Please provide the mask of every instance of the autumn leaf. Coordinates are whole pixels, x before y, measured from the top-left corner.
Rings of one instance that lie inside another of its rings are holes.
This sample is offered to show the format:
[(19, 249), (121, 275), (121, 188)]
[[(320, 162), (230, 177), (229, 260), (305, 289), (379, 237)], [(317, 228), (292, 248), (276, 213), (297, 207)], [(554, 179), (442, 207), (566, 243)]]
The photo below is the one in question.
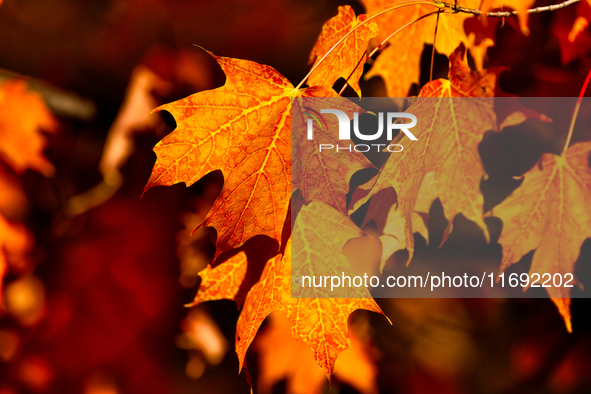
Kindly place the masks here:
[[(591, 214), (589, 210), (591, 203), (591, 170), (588, 165), (591, 142), (583, 142), (571, 146), (562, 157), (547, 152), (541, 157), (540, 166), (536, 166), (523, 175), (523, 183), (512, 194), (493, 210), (493, 215), (503, 220), (503, 227), (498, 243), (502, 245), (503, 255), (500, 268), (501, 272), (520, 260), (526, 254), (535, 249), (530, 269), (530, 275), (536, 273), (541, 277), (544, 273), (559, 274), (564, 278), (567, 273), (574, 274), (574, 265), (578, 258), (582, 243), (591, 236)], [(568, 305), (570, 304), (570, 289), (563, 287), (550, 287), (546, 289), (557, 305), (563, 316), (568, 330), (572, 330)]]
[(170, 185), (181, 182), (189, 186), (211, 171), (220, 169), (224, 176), (224, 187), (201, 226), (211, 226), (217, 230), (216, 259), (223, 251), (239, 247), (248, 239), (259, 234), (266, 235), (279, 242), (287, 212), (291, 193), (291, 157), (290, 136), (292, 99), (298, 97), (334, 97), (338, 95), (331, 89), (318, 87), (296, 90), (291, 83), (271, 67), (249, 61), (215, 56), (211, 54), (221, 66), (227, 77), (225, 85), (220, 88), (195, 94), (175, 102), (158, 107), (155, 111), (165, 110), (171, 113), (177, 122), (177, 128), (155, 146), (157, 160), (145, 190), (157, 185)]
[(437, 196), (443, 205), (444, 213), (449, 222), (444, 237), (444, 241), (452, 230), (454, 217), (460, 213), (477, 224), (488, 240), (488, 231), (483, 218), (483, 198), (480, 188), (480, 182), (485, 173), (478, 151), (478, 146), (486, 130), (496, 130), (496, 119), (491, 98), (494, 93), (498, 74), (503, 68), (495, 68), (479, 72), (471, 71), (464, 59), (465, 47), (461, 44), (451, 57), (450, 80), (441, 79), (427, 83), (420, 92), (418, 102), (405, 111), (413, 114), (421, 121), (412, 129), (418, 141), (411, 141), (406, 137), (401, 141), (405, 147), (403, 152), (391, 156), (382, 169), (372, 190), (365, 199), (358, 201), (356, 208), (381, 190), (393, 187), (397, 193), (399, 209), (405, 224), (405, 243), (409, 253), (409, 263), (414, 253), (414, 244), (412, 219), (421, 186), (428, 173), (434, 173)]
[(211, 54), (226, 74), (226, 84), (220, 88), (195, 94), (186, 98), (158, 107), (155, 111), (166, 110), (173, 115), (177, 123), (177, 128), (154, 147), (157, 159), (144, 191), (156, 185), (170, 185), (181, 182), (189, 186), (211, 171), (221, 169), (224, 176), (224, 188), (202, 224), (214, 227), (218, 232), (216, 256), (227, 250), (239, 247), (247, 240), (257, 234), (267, 235), (279, 242), (289, 202), (291, 170), (290, 165), (290, 112), (291, 98), (298, 95), (291, 83), (272, 68), (249, 61), (215, 56)]
[[(336, 358), (340, 352), (348, 347), (347, 332), (347, 320), (350, 313), (357, 309), (366, 309), (381, 313), (380, 309), (364, 287), (357, 292), (367, 298), (291, 298), (291, 257), (292, 247), (290, 238), (286, 245), (284, 254), (271, 257), (267, 262), (258, 282), (249, 290), (237, 325), (236, 350), (242, 367), (246, 352), (264, 319), (272, 312), (278, 310), (286, 313), (290, 321), (294, 338), (300, 338), (313, 349), (315, 360), (327, 376), (331, 374)], [(337, 253), (331, 258), (338, 260), (341, 265), (349, 264), (340, 251), (351, 236), (358, 236), (362, 234), (346, 216), (322, 203), (314, 202), (300, 210), (293, 233), (304, 231), (299, 223), (320, 223), (322, 239), (311, 233), (316, 245), (306, 246), (299, 243), (292, 246), (298, 253), (314, 252), (324, 255)], [(247, 276), (245, 266), (246, 253), (240, 253), (212, 269), (207, 268), (203, 271), (202, 284), (192, 306), (205, 301), (224, 298), (235, 299)], [(295, 237), (299, 239), (309, 241), (306, 237)]]
[(43, 153), (47, 141), (40, 131), (53, 132), (57, 129), (57, 122), (51, 113), (40, 95), (27, 89), (27, 84), (24, 80), (17, 79), (0, 82), (0, 156), (19, 174), (29, 168), (48, 176), (53, 175), (54, 169)]
[[(412, 84), (419, 83), (421, 55), (425, 44), (433, 44), (436, 21), (436, 15), (427, 18), (414, 23), (398, 33), (388, 41), (388, 47), (382, 51), (370, 70), (365, 76), (366, 80), (378, 75), (384, 79), (389, 97), (406, 97)], [(469, 44), (468, 38), (464, 30), (464, 22), (470, 15), (463, 13), (440, 13), (435, 49), (439, 52), (449, 56), (460, 43)], [(410, 22), (426, 14), (437, 10), (438, 6), (434, 2), (433, 5), (420, 4), (403, 7), (384, 14), (376, 18), (380, 33), (379, 38), (381, 42), (395, 31)], [(388, 7), (405, 1), (377, 0), (361, 0), (362, 3), (370, 16)], [(479, 0), (465, 0), (457, 3), (468, 8), (478, 8)]]
[(274, 69), (253, 62), (216, 56), (212, 54), (227, 76), (226, 84), (220, 88), (195, 94), (184, 99), (158, 107), (155, 111), (166, 110), (173, 115), (177, 123), (177, 128), (155, 146), (157, 160), (145, 190), (157, 185), (171, 185), (183, 181), (189, 186), (211, 171), (221, 169), (224, 176), (224, 188), (202, 224), (216, 228), (218, 234), (216, 256), (227, 250), (241, 246), (248, 239), (257, 234), (264, 234), (279, 241), (289, 202), (291, 172), (290, 168), (289, 113), (291, 98), (296, 93), (292, 85)]
[(201, 280), (198, 292), (192, 302), (184, 306), (188, 307), (192, 307), (204, 302), (209, 301), (225, 299), (234, 300), (245, 278), (247, 270), (247, 258), (244, 251), (241, 251), (231, 258), (214, 268), (209, 265), (199, 273)]
[[(236, 350), (242, 366), (246, 351), (263, 321), (272, 312), (277, 310), (285, 312), (290, 322), (294, 338), (302, 340), (312, 348), (315, 360), (330, 380), (331, 374), (338, 354), (349, 347), (347, 321), (350, 314), (357, 309), (365, 309), (384, 314), (365, 288), (350, 289), (354, 296), (360, 298), (292, 298), (291, 291), (292, 265), (292, 252), (302, 265), (329, 266), (340, 273), (347, 270), (348, 262), (341, 252), (343, 246), (351, 238), (362, 234), (348, 217), (322, 203), (313, 202), (300, 211), (293, 230), (292, 237), (288, 242), (283, 256), (277, 255), (267, 263), (259, 281), (249, 292), (237, 324), (237, 343)], [(330, 263), (321, 259), (330, 254)], [(294, 277), (299, 278), (297, 266), (293, 273)], [(320, 291), (320, 295), (326, 295), (326, 291)]]
[[(310, 86), (323, 86), (332, 87), (339, 78), (344, 78), (361, 98), (361, 93), (359, 81), (363, 71), (369, 41), (378, 35), (378, 28), (375, 22), (371, 21), (355, 31), (335, 48), (312, 73), (307, 81)], [(340, 39), (361, 23), (367, 19), (367, 15), (363, 14), (357, 17), (351, 7), (347, 5), (338, 7), (338, 15), (325, 22), (319, 37), (311, 51), (308, 63), (315, 67), (318, 63)]]

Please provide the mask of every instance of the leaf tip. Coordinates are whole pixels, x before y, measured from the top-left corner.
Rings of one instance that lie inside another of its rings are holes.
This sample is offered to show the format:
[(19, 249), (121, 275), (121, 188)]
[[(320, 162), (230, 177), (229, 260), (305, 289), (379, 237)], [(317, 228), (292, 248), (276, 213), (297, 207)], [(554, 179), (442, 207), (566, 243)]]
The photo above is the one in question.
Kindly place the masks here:
[(552, 300), (556, 306), (559, 312), (563, 319), (566, 328), (569, 334), (572, 334), (572, 326), (570, 306), (571, 304), (571, 298), (552, 298)]

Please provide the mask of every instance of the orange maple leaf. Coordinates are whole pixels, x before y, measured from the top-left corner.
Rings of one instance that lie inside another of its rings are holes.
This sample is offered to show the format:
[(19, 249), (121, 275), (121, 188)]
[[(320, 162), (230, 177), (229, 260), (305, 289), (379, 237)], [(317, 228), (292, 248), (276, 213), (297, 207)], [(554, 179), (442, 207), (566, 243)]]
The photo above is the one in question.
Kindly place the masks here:
[[(591, 148), (591, 142), (583, 142), (571, 146), (562, 157), (549, 153), (544, 154), (540, 161), (540, 167), (536, 166), (523, 175), (523, 183), (512, 194), (493, 210), (493, 215), (503, 220), (503, 227), (498, 243), (502, 245), (503, 255), (500, 268), (501, 272), (518, 261), (531, 250), (535, 250), (530, 269), (530, 274), (538, 273), (540, 277), (545, 273), (561, 275), (564, 280), (566, 273), (574, 274), (574, 265), (579, 255), (582, 242), (591, 236), (591, 170), (588, 165)], [(557, 305), (565, 321), (568, 331), (572, 330), (570, 319), (570, 289), (563, 287), (550, 287), (546, 289)]]
[(48, 176), (52, 175), (55, 170), (43, 154), (46, 141), (41, 131), (54, 132), (57, 127), (57, 122), (38, 93), (27, 90), (27, 83), (21, 79), (0, 82), (0, 156), (19, 174), (29, 168)]
[(208, 301), (219, 300), (224, 299), (235, 300), (246, 276), (247, 270), (247, 257), (245, 251), (240, 251), (239, 253), (215, 267), (208, 264), (199, 274), (201, 280), (198, 291), (191, 303), (184, 305), (187, 307), (192, 307)]
[(275, 255), (274, 251), (269, 249), (267, 245), (263, 242), (247, 242), (238, 252), (214, 267), (208, 264), (204, 269), (199, 272), (201, 279), (198, 292), (195, 296), (193, 301), (185, 306), (190, 307), (209, 301), (225, 299), (234, 300), (240, 308), (247, 293), (254, 283), (250, 282), (257, 279), (268, 259)]
[[(286, 242), (284, 255), (275, 255), (267, 261), (259, 280), (248, 292), (237, 324), (236, 343), (236, 351), (242, 368), (247, 350), (254, 338), (260, 326), (269, 314), (277, 310), (286, 313), (291, 323), (292, 331), (295, 339), (301, 339), (312, 348), (316, 362), (330, 379), (335, 360), (340, 352), (349, 347), (347, 332), (347, 319), (354, 310), (365, 309), (384, 314), (365, 288), (356, 289), (356, 294), (363, 298), (291, 298), (291, 264), (292, 248), (299, 253), (315, 253), (322, 256), (329, 255), (338, 262), (334, 267), (348, 266), (348, 262), (341, 252), (344, 245), (350, 238), (363, 235), (348, 217), (322, 203), (313, 202), (301, 209), (293, 233), (303, 230), (299, 222), (311, 223), (316, 227), (321, 227), (321, 238), (312, 233), (313, 242), (309, 245), (300, 244), (304, 238), (297, 235), (298, 243), (291, 246), (291, 238)], [(245, 262), (247, 253), (241, 252), (214, 268), (207, 268), (203, 271), (202, 284), (191, 306), (207, 301), (225, 298), (236, 299), (242, 289), (249, 280)]]
[(409, 253), (409, 263), (412, 258), (414, 250), (412, 218), (421, 186), (426, 175), (430, 172), (434, 173), (437, 195), (441, 201), (445, 215), (449, 222), (444, 237), (444, 241), (451, 232), (455, 216), (460, 213), (477, 224), (488, 240), (488, 231), (483, 218), (483, 198), (480, 188), (480, 182), (485, 173), (478, 151), (478, 146), (486, 130), (497, 130), (496, 116), (493, 110), (492, 96), (495, 90), (497, 78), (502, 68), (494, 68), (479, 72), (472, 71), (463, 59), (465, 54), (465, 49), (462, 43), (450, 57), (451, 64), (449, 80), (440, 79), (426, 84), (420, 92), (419, 101), (406, 111), (413, 114), (421, 121), (413, 128), (417, 141), (409, 141), (407, 137), (404, 151), (391, 156), (382, 169), (372, 190), (367, 196), (356, 203), (355, 208), (360, 206), (379, 191), (391, 187), (395, 189), (398, 196), (398, 202), (405, 225), (405, 243)]
[(221, 66), (227, 77), (225, 85), (220, 88), (195, 94), (183, 99), (157, 107), (155, 111), (165, 110), (171, 113), (177, 122), (177, 128), (155, 146), (157, 160), (145, 190), (157, 185), (170, 185), (181, 182), (191, 185), (209, 172), (220, 169), (224, 176), (224, 188), (202, 224), (217, 228), (216, 257), (227, 250), (239, 247), (248, 239), (258, 234), (267, 235), (279, 243), (288, 208), (291, 191), (291, 115), (292, 99), (298, 97), (336, 97), (334, 90), (323, 87), (312, 87), (297, 91), (291, 83), (271, 67), (244, 60), (216, 56), (210, 53)]
[[(362, 75), (369, 41), (378, 35), (378, 28), (375, 22), (371, 21), (355, 31), (335, 48), (312, 73), (307, 81), (310, 86), (325, 86), (332, 87), (339, 78), (344, 78), (361, 98), (361, 92), (359, 84), (359, 80)], [(363, 14), (357, 17), (351, 7), (347, 5), (338, 7), (338, 15), (328, 20), (323, 27), (320, 35), (310, 53), (308, 63), (316, 65), (340, 39), (358, 25), (367, 19), (367, 15)]]
[[(292, 273), (292, 252), (305, 255), (296, 257), (306, 262), (302, 265), (329, 266), (339, 274), (347, 270), (348, 262), (341, 252), (344, 245), (350, 238), (363, 235), (349, 218), (322, 203), (313, 202), (300, 211), (291, 238), (288, 242), (283, 256), (278, 255), (267, 263), (259, 281), (249, 292), (237, 324), (237, 352), (241, 366), (248, 348), (264, 319), (275, 310), (284, 311), (290, 321), (294, 338), (301, 339), (312, 348), (315, 360), (330, 380), (331, 374), (338, 354), (349, 347), (347, 319), (352, 312), (358, 309), (365, 309), (384, 314), (365, 288), (356, 288), (355, 296), (360, 298), (292, 298), (290, 293)], [(320, 262), (326, 255), (330, 255), (331, 263), (325, 264)], [(329, 290), (324, 289), (319, 292), (325, 296)], [(297, 267), (293, 273), (295, 277), (299, 277)], [(309, 223), (316, 231), (306, 227)], [(304, 291), (304, 296), (310, 296)], [(295, 289), (301, 288), (296, 284)], [(296, 242), (291, 245), (292, 239)]]
[[(389, 97), (406, 97), (410, 88), (413, 83), (419, 83), (420, 69), (420, 62), (424, 44), (433, 44), (434, 33), (436, 24), (436, 15), (414, 23), (398, 33), (388, 41), (388, 46), (378, 57), (370, 70), (364, 77), (368, 79), (374, 76), (379, 76), (384, 80)], [(463, 26), (465, 20), (470, 15), (463, 13), (452, 14), (444, 13), (440, 15), (435, 48), (438, 52), (449, 56), (456, 47), (461, 43), (468, 45), (469, 41)], [(434, 3), (431, 5), (422, 4), (409, 6), (391, 11), (376, 18), (380, 34), (379, 39), (382, 41), (395, 31), (410, 22), (426, 14), (437, 10), (439, 6)], [(370, 16), (384, 9), (387, 5), (391, 6), (406, 1), (376, 0), (361, 0), (363, 5)], [(469, 8), (478, 8), (479, 0), (465, 0), (458, 3), (463, 6)]]

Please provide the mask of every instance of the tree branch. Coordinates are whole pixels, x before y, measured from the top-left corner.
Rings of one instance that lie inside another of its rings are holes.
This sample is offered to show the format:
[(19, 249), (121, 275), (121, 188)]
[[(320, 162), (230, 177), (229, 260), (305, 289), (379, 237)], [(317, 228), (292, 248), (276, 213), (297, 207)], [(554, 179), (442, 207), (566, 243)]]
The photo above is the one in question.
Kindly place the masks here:
[[(490, 12), (484, 13), (477, 9), (466, 8), (456, 4), (450, 4), (443, 1), (437, 0), (433, 0), (434, 3), (443, 5), (446, 8), (450, 8), (456, 13), (466, 13), (476, 15), (485, 15), (489, 17), (509, 17), (517, 15), (517, 11), (504, 11)], [(529, 9), (527, 11), (528, 14), (535, 14), (548, 11), (553, 11), (561, 9), (576, 3), (580, 2), (582, 0), (568, 0), (558, 4), (540, 7)]]

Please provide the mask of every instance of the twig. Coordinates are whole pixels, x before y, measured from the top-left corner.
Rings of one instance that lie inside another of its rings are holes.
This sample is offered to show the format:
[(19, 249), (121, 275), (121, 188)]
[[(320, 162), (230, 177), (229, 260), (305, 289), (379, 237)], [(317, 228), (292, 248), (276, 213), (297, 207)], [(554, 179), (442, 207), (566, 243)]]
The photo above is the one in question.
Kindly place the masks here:
[[(466, 13), (476, 15), (484, 15), (492, 17), (499, 17), (501, 18), (513, 16), (519, 14), (515, 11), (503, 11), (482, 13), (480, 10), (467, 8), (457, 4), (457, 0), (452, 4), (438, 0), (432, 0), (432, 2), (420, 1), (421, 0), (395, 4), (370, 16), (364, 21), (356, 26), (337, 41), (311, 69), (295, 88), (294, 90), (299, 90), (309, 77), (328, 56), (333, 51), (348, 37), (356, 30), (382, 14), (390, 12), (403, 7), (415, 5), (431, 5), (441, 9), (449, 9), (450, 13)], [(547, 11), (553, 11), (561, 9), (581, 1), (582, 0), (568, 0), (564, 2), (554, 5), (539, 7), (527, 10), (528, 14), (539, 13)]]
[[(517, 11), (504, 11), (490, 12), (484, 13), (477, 9), (472, 9), (468, 8), (455, 4), (450, 4), (443, 1), (437, 0), (433, 0), (434, 3), (443, 5), (446, 8), (450, 8), (453, 12), (458, 13), (466, 13), (476, 15), (485, 15), (489, 17), (497, 17), (501, 18), (514, 16), (518, 14)], [(538, 7), (526, 10), (527, 14), (535, 14), (548, 11), (553, 11), (565, 8), (583, 0), (568, 0), (561, 3), (553, 5)]]
[(584, 94), (591, 79), (591, 70), (590, 70), (584, 82), (577, 101), (576, 105), (575, 105), (572, 117), (566, 142), (561, 155), (564, 155), (568, 148), (573, 133), (574, 127), (578, 114), (584, 95)]

